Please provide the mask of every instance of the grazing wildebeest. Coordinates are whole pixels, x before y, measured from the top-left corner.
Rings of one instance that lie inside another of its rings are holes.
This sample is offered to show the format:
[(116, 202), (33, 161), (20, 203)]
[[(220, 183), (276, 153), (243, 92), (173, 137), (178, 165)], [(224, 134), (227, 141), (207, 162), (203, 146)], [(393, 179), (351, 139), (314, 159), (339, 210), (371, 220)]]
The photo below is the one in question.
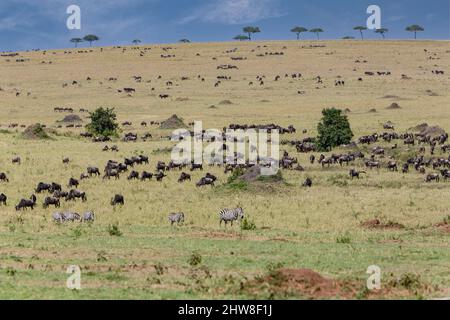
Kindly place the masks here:
[(146, 171), (143, 171), (141, 175), (141, 181), (150, 180), (152, 180), (153, 175), (154, 174)]
[(35, 204), (36, 206), (36, 200), (37, 200), (35, 195), (30, 196), (30, 200), (25, 199), (21, 199), (18, 205), (15, 207), (16, 211), (23, 210), (27, 209), (28, 207), (32, 209), (33, 211)]
[(35, 190), (36, 193), (42, 193), (40, 192), (45, 191), (52, 192), (52, 185), (50, 184), (45, 183), (41, 182), (37, 185), (37, 186)]
[(313, 155), (311, 155), (310, 158), (310, 163), (313, 164), (314, 164), (315, 160), (315, 156)]
[(434, 181), (439, 182), (440, 179), (439, 174), (435, 173), (432, 173), (428, 174), (426, 178), (426, 182), (429, 182)]
[(103, 179), (110, 179), (111, 177), (115, 177), (116, 180), (120, 178), (120, 173), (116, 170), (109, 169), (105, 171), (105, 175), (104, 175)]
[(214, 180), (209, 178), (203, 177), (202, 177), (199, 182), (197, 182), (196, 186), (199, 187), (209, 185), (211, 185), (211, 187), (214, 187)]
[(302, 186), (304, 187), (308, 187), (311, 188), (312, 186), (312, 180), (309, 178), (307, 178), (303, 184)]
[(81, 191), (72, 189), (72, 191), (71, 189), (66, 197), (66, 201), (72, 201), (78, 198), (79, 199), (80, 199), (84, 202), (88, 201), (87, 200), (86, 193)]
[(2, 172), (1, 174), (0, 172), (0, 181), (9, 182), (9, 180), (6, 174)]
[(194, 171), (197, 170), (197, 169), (202, 171), (203, 169), (203, 165), (201, 164), (192, 163), (190, 171)]
[(21, 162), (21, 158), (18, 156), (12, 159), (12, 161), (13, 164), (19, 164), (20, 166)]
[(231, 222), (231, 226), (233, 226), (233, 222), (239, 220), (243, 220), (244, 216), (244, 212), (242, 208), (241, 207), (234, 209), (224, 209), (219, 212), (220, 222), (220, 226), (224, 221), (226, 226), (228, 222)]
[(50, 192), (60, 191), (62, 190), (62, 186), (61, 185), (54, 182), (52, 182), (51, 188)]
[(389, 161), (387, 165), (387, 169), (391, 171), (398, 171), (397, 165), (395, 161)]
[(69, 188), (73, 187), (77, 188), (79, 184), (79, 181), (73, 178), (70, 178), (68, 186)]
[(183, 182), (188, 180), (191, 181), (191, 176), (188, 174), (184, 172), (182, 172), (179, 179), (178, 180), (179, 183)]
[(184, 222), (185, 217), (184, 213), (180, 212), (181, 213), (170, 213), (168, 219), (169, 217), (169, 221), (171, 224), (172, 225), (175, 223), (179, 224)]
[(118, 194), (116, 194), (111, 200), (111, 202), (110, 202), (112, 206), (115, 206), (119, 204), (122, 205), (124, 205), (124, 197), (122, 195)]
[(53, 197), (58, 198), (66, 198), (68, 194), (68, 192), (58, 190), (53, 193)]
[(62, 160), (63, 164), (67, 164), (71, 161), (70, 160), (69, 158), (65, 158)]
[(167, 176), (168, 175), (166, 175), (161, 171), (159, 171), (155, 176), (158, 182), (160, 182), (164, 179), (163, 178)]
[(354, 170), (356, 169), (351, 169), (349, 173), (350, 176), (352, 180), (356, 177), (358, 179), (359, 179), (361, 174), (366, 174), (366, 172), (362, 171), (361, 172)]
[(166, 166), (165, 162), (159, 161), (158, 162), (156, 168), (157, 171), (165, 171), (167, 167)]
[(91, 177), (87, 174), (85, 173), (81, 173), (83, 174), (80, 174), (80, 181), (85, 180), (90, 178)]
[(98, 168), (94, 167), (88, 167), (87, 170), (87, 174), (88, 172), (89, 176), (95, 175), (100, 176), (100, 172)]
[(139, 173), (135, 171), (132, 171), (128, 177), (127, 179), (130, 180), (137, 179), (135, 180), (139, 179)]
[(2, 203), (6, 206), (7, 197), (6, 195), (2, 193), (1, 195), (0, 193), (0, 204), (2, 204)]
[(56, 207), (60, 207), (60, 199), (55, 197), (46, 197), (44, 201), (43, 207), (46, 208), (47, 208), (51, 205), (54, 205)]

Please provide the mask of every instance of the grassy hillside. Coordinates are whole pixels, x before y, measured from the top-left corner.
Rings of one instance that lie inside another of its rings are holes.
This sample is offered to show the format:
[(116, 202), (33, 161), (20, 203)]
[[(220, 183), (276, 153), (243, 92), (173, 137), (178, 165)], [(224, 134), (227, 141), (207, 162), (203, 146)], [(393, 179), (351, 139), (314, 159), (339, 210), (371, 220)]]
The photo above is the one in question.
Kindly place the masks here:
[[(101, 298), (309, 298), (309, 293), (263, 278), (279, 269), (309, 269), (347, 284), (336, 296), (348, 298), (427, 298), (448, 296), (450, 287), (450, 242), (448, 225), (436, 226), (450, 215), (447, 202), (449, 187), (447, 182), (425, 183), (423, 175), (412, 170), (409, 174), (390, 172), (385, 168), (371, 170), (360, 180), (351, 180), (347, 173), (352, 166), (364, 171), (362, 160), (349, 167), (334, 165), (329, 168), (309, 163), (309, 154), (300, 154), (290, 145), (280, 146), (299, 160), (306, 172), (283, 170), (284, 183), (245, 188), (226, 188), (228, 176), (218, 167), (204, 169), (220, 177), (216, 188), (196, 188), (195, 184), (205, 172), (192, 172), (192, 182), (178, 184), (179, 171), (171, 171), (162, 183), (133, 181), (95, 178), (82, 181), (79, 189), (87, 193), (88, 202), (62, 203), (60, 210), (95, 211), (97, 220), (91, 224), (55, 224), (52, 220), (53, 209), (42, 209), (44, 194), (38, 195), (38, 206), (34, 211), (16, 212), (14, 206), (23, 198), (29, 198), (39, 182), (57, 182), (65, 187), (70, 177), (78, 178), (90, 165), (103, 169), (108, 159), (121, 160), (132, 155), (145, 154), (150, 156), (150, 164), (136, 167), (137, 171), (154, 171), (157, 161), (170, 161), (170, 153), (164, 150), (175, 144), (159, 137), (171, 134), (157, 125), (142, 127), (141, 122), (162, 121), (177, 113), (186, 122), (203, 121), (204, 128), (223, 128), (231, 123), (295, 125), (298, 133), (283, 135), (282, 139), (292, 140), (315, 136), (322, 109), (328, 107), (346, 109), (355, 137), (384, 131), (383, 124), (390, 120), (400, 134), (424, 122), (450, 130), (449, 86), (450, 50), (449, 42), (393, 41), (325, 41), (321, 42), (269, 42), (186, 44), (116, 48), (70, 49), (65, 51), (23, 52), (14, 57), (0, 57), (0, 106), (0, 171), (8, 175), (10, 183), (0, 182), (0, 192), (8, 195), (8, 206), (0, 206), (0, 298)], [(122, 128), (123, 132), (151, 133), (154, 137), (148, 141), (97, 143), (78, 136), (84, 129), (67, 128), (60, 122), (67, 114), (52, 111), (56, 107), (71, 107), (87, 123), (87, 114), (78, 112), (80, 108), (92, 110), (100, 106), (115, 107), (120, 122), (131, 121), (134, 125)], [(218, 213), (221, 209), (241, 205), (256, 230), (241, 230), (240, 225), (220, 227)], [(387, 156), (379, 161), (386, 164), (390, 155), (400, 162), (418, 153), (420, 145), (406, 148), (401, 140), (390, 143), (376, 143), (387, 149)], [(369, 265), (379, 265), (382, 270), (382, 292), (370, 294), (364, 289)], [(46, 140), (24, 140), (22, 128), (39, 122), (54, 130)], [(68, 265), (79, 265), (82, 270), (82, 290), (75, 292), (65, 289)], [(373, 219), (401, 224), (403, 228), (366, 229), (361, 224)], [(167, 219), (168, 213), (182, 211), (187, 215), (184, 226), (171, 227)], [(126, 206), (112, 208), (109, 203), (115, 193), (124, 194)], [(101, 151), (105, 144), (117, 144), (120, 151), (116, 153)], [(315, 182), (310, 190), (300, 187), (307, 176)], [(135, 94), (118, 93), (125, 87), (136, 88)], [(230, 64), (239, 69), (218, 70), (217, 66)], [(232, 77), (215, 87), (217, 76)], [(21, 166), (10, 163), (15, 156), (21, 156)], [(449, 157), (437, 147), (435, 157)], [(301, 72), (300, 80), (284, 76)], [(377, 76), (376, 71), (390, 71), (391, 75)], [(445, 75), (434, 75), (432, 70), (445, 70)], [(345, 80), (345, 86), (335, 86), (335, 80)], [(393, 103), (398, 103), (401, 109), (387, 109)], [(399, 143), (399, 150), (389, 150), (393, 143)], [(116, 226), (122, 235), (115, 235), (111, 226)], [(169, 94), (169, 99), (161, 100), (159, 94)], [(372, 146), (360, 149), (369, 155)], [(132, 76), (142, 76), (142, 82), (136, 82)], [(61, 163), (64, 157), (70, 158), (70, 164)], [(262, 86), (256, 76), (265, 76)], [(374, 76), (365, 75), (366, 71), (376, 72)], [(431, 158), (427, 145), (425, 158)], [(316, 76), (321, 76), (323, 83), (317, 83)], [(175, 55), (165, 59), (160, 55)], [(332, 150), (339, 154), (347, 150)], [(262, 277), (264, 285), (257, 285)]]

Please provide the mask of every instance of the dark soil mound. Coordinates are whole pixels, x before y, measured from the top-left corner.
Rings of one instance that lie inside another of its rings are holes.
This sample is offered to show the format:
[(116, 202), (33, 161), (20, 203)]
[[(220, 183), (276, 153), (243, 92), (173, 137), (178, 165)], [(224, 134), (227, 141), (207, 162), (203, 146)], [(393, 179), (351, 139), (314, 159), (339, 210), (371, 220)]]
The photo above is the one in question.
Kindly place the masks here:
[(43, 126), (40, 124), (35, 124), (26, 128), (22, 135), (24, 137), (23, 138), (32, 140), (49, 139), (50, 137)]
[(175, 129), (184, 128), (188, 127), (184, 124), (183, 120), (176, 115), (174, 114), (168, 119), (161, 123), (160, 129)]
[(233, 103), (229, 100), (224, 100), (220, 102), (219, 101), (219, 105), (232, 105)]
[(258, 182), (271, 182), (278, 183), (283, 181), (283, 179), (280, 171), (275, 175), (270, 176), (266, 176), (261, 174), (261, 167), (259, 166), (255, 166), (246, 170), (238, 179), (247, 183)]
[(386, 108), (390, 110), (401, 109), (401, 107), (396, 103), (392, 103), (389, 107)]
[(378, 111), (374, 108), (372, 109), (371, 109), (367, 112), (371, 113), (375, 113)]
[(401, 224), (393, 222), (382, 223), (379, 219), (373, 219), (375, 220), (371, 220), (361, 223), (361, 227), (369, 229), (381, 229), (379, 230), (388, 229), (396, 229), (398, 230), (406, 228)]
[(74, 114), (65, 116), (63, 120), (61, 120), (61, 122), (68, 123), (82, 122), (82, 119), (77, 115), (72, 115)]

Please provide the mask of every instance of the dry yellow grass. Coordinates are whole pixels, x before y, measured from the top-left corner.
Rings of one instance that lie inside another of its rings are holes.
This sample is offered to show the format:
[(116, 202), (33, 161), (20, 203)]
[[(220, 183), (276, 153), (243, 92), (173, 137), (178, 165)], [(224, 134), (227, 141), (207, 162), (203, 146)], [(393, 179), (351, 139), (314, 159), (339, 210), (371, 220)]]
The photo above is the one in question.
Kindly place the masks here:
[[(307, 172), (282, 171), (287, 184), (255, 190), (196, 189), (194, 184), (203, 173), (193, 173), (193, 183), (177, 184), (179, 172), (171, 172), (163, 182), (128, 182), (123, 176), (119, 181), (85, 180), (80, 187), (89, 196), (86, 203), (62, 204), (62, 208), (78, 211), (95, 210), (98, 220), (91, 226), (58, 226), (51, 222), (52, 209), (42, 210), (43, 195), (39, 196), (38, 209), (18, 214), (13, 207), (22, 198), (28, 198), (39, 181), (56, 182), (66, 185), (70, 177), (78, 177), (89, 166), (104, 167), (106, 161), (143, 153), (150, 156), (151, 165), (138, 167), (137, 171), (154, 171), (157, 160), (169, 161), (169, 153), (152, 152), (174, 145), (158, 138), (171, 133), (154, 126), (140, 128), (140, 121), (163, 121), (173, 114), (181, 116), (186, 123), (196, 120), (203, 121), (204, 128), (221, 128), (231, 123), (251, 124), (274, 123), (284, 126), (292, 124), (297, 128), (297, 134), (282, 136), (282, 139), (296, 139), (315, 135), (322, 108), (335, 107), (352, 110), (348, 115), (355, 137), (383, 131), (382, 124), (391, 120), (399, 133), (424, 122), (450, 129), (449, 87), (450, 49), (448, 42), (394, 41), (329, 41), (325, 42), (280, 42), (220, 43), (169, 45), (173, 49), (163, 52), (163, 46), (151, 46), (141, 58), (140, 53), (144, 48), (95, 48), (90, 52), (80, 53), (76, 50), (19, 53), (27, 62), (15, 62), (15, 58), (1, 58), (0, 124), (5, 131), (10, 123), (28, 125), (39, 122), (53, 128), (67, 114), (53, 112), (54, 107), (86, 108), (92, 110), (100, 106), (115, 107), (120, 122), (127, 120), (134, 124), (123, 132), (152, 133), (154, 139), (146, 142), (129, 143), (117, 142), (120, 153), (101, 152), (103, 146), (77, 137), (81, 130), (61, 128), (53, 140), (33, 141), (21, 139), (21, 129), (9, 129), (10, 133), (0, 133), (0, 172), (8, 173), (11, 183), (0, 183), (0, 190), (9, 196), (8, 207), (0, 207), (0, 267), (19, 270), (14, 279), (5, 273), (0, 274), (1, 297), (73, 297), (65, 289), (65, 266), (79, 263), (87, 269), (98, 264), (98, 254), (104, 251), (108, 258), (105, 269), (118, 271), (108, 280), (100, 272), (87, 278), (80, 297), (119, 298), (229, 297), (235, 294), (219, 290), (223, 276), (228, 274), (253, 275), (263, 272), (268, 263), (282, 262), (288, 267), (309, 267), (335, 277), (354, 277), (364, 282), (366, 267), (378, 263), (387, 274), (419, 273), (427, 282), (448, 288), (450, 263), (448, 234), (432, 227), (448, 215), (448, 183), (426, 184), (420, 174), (389, 173), (386, 169), (370, 171), (364, 179), (351, 181), (347, 177), (348, 167), (324, 169), (317, 165), (309, 165), (308, 155), (298, 154), (291, 146), (283, 146), (303, 164)], [(257, 226), (257, 231), (225, 230), (218, 225), (218, 210), (240, 204)], [(204, 255), (204, 262), (214, 273), (209, 294), (192, 285), (187, 257), (196, 249)], [(374, 218), (402, 223), (407, 230), (368, 231), (361, 228), (360, 223)], [(161, 262), (169, 268), (168, 273), (155, 281), (152, 266), (131, 271), (123, 266), (134, 262), (148, 266)], [(168, 228), (167, 214), (184, 210), (187, 217), (185, 227)], [(127, 203), (123, 208), (112, 209), (108, 202), (115, 193), (123, 193)], [(105, 228), (115, 222), (125, 234), (121, 237), (111, 237)], [(220, 184), (225, 184), (227, 177), (220, 168), (208, 168), (210, 172), (219, 176)], [(307, 175), (314, 180), (314, 188), (306, 190), (299, 186)], [(364, 76), (365, 71), (391, 71), (391, 76)], [(136, 87), (136, 93), (129, 97), (116, 91), (125, 87)], [(214, 84), (219, 74), (232, 77), (216, 88)], [(239, 70), (216, 70), (222, 64), (238, 65)], [(350, 244), (337, 244), (336, 239), (344, 235), (350, 237)], [(11, 164), (11, 158), (20, 155), (24, 164), (18, 166)], [(287, 73), (303, 73), (300, 80), (283, 77)], [(402, 109), (392, 110), (385, 109), (393, 102), (398, 102)], [(284, 56), (258, 55), (266, 52), (284, 52)], [(266, 77), (264, 87), (254, 78), (258, 75)], [(334, 87), (334, 80), (346, 81), (345, 87)], [(446, 75), (433, 75), (431, 70), (446, 70)], [(162, 59), (160, 54), (175, 54), (175, 58)], [(158, 94), (170, 94), (170, 99), (160, 100)], [(324, 84), (317, 84), (314, 78), (320, 74)], [(27, 270), (27, 264), (37, 264), (33, 272)], [(70, 165), (61, 164), (64, 157), (70, 157)], [(142, 75), (142, 83), (137, 83), (131, 78)], [(229, 57), (245, 57), (243, 61), (232, 61)], [(231, 105), (219, 104), (224, 100), (231, 100)], [(107, 80), (111, 77), (119, 78), (115, 83)], [(168, 88), (165, 81), (171, 81), (175, 84)], [(53, 271), (45, 271), (45, 265), (50, 265)], [(403, 73), (412, 79), (402, 80)], [(112, 288), (109, 293), (99, 288)], [(234, 53), (224, 52), (237, 47)], [(15, 97), (15, 88), (22, 94)], [(190, 78), (181, 82), (182, 75)]]

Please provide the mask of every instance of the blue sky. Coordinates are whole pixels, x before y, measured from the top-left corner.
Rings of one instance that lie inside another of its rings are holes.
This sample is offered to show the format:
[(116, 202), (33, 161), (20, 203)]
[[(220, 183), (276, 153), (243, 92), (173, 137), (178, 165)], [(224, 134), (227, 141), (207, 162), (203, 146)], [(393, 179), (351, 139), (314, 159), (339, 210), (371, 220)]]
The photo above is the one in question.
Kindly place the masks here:
[[(395, 39), (412, 38), (404, 29), (409, 24), (420, 24), (426, 29), (419, 37), (423, 39), (450, 39), (449, 5), (450, 0), (371, 0), (242, 0), (0, 0), (0, 50), (23, 50), (37, 48), (61, 48), (70, 47), (69, 39), (92, 33), (98, 35), (101, 39), (98, 45), (125, 45), (137, 38), (146, 43), (170, 43), (186, 37), (192, 41), (228, 41), (241, 32), (242, 27), (249, 25), (259, 26), (262, 32), (254, 38), (262, 40), (273, 39), (293, 39), (294, 35), (288, 31), (296, 24), (307, 28), (322, 27), (325, 31), (323, 39), (334, 39), (349, 35), (359, 37), (358, 33), (352, 30), (355, 25), (364, 25), (368, 16), (365, 11), (370, 4), (380, 5), (382, 12), (382, 26), (390, 30), (388, 38)], [(67, 15), (66, 8), (73, 4), (81, 6), (82, 30), (68, 30), (66, 26)], [(365, 37), (377, 39), (379, 36), (368, 31)], [(305, 34), (306, 39), (313, 39), (315, 35)]]

